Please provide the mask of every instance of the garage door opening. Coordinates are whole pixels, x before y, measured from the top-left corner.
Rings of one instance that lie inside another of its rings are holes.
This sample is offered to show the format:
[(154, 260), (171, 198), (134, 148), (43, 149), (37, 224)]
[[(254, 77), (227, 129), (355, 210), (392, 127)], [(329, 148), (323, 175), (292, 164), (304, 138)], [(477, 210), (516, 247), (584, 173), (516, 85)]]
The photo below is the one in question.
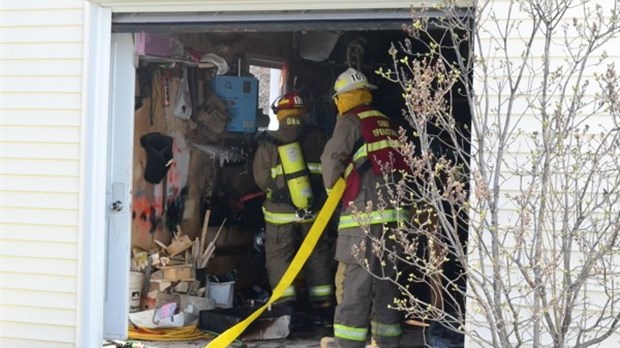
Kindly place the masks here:
[[(193, 301), (192, 310), (197, 315), (212, 304), (192, 298), (208, 298), (209, 285), (216, 282), (230, 291), (220, 295), (215, 303), (217, 307), (253, 306), (263, 301), (270, 291), (265, 268), (263, 201), (266, 197), (257, 186), (252, 175), (252, 160), (261, 136), (265, 131), (277, 129), (277, 122), (270, 106), (276, 97), (287, 91), (300, 93), (308, 107), (308, 122), (330, 135), (334, 128), (336, 111), (331, 98), (334, 79), (349, 66), (363, 72), (378, 89), (374, 94), (374, 104), (400, 126), (409, 128), (402, 114), (404, 104), (399, 86), (376, 75), (375, 70), (391, 66), (390, 45), (407, 38), (400, 26), (407, 22), (408, 11), (388, 13), (356, 14), (358, 18), (345, 21), (328, 19), (351, 14), (330, 14), (323, 20), (274, 21), (267, 14), (262, 21), (244, 21), (252, 15), (241, 15), (205, 22), (203, 16), (178, 14), (156, 15), (116, 15), (112, 31), (135, 34), (136, 69), (131, 222), (132, 271), (144, 273), (144, 280), (140, 289), (139, 310), (160, 309), (163, 303), (173, 302), (180, 308)], [(313, 318), (302, 314), (311, 312), (304, 280), (301, 276), (296, 279), (298, 317), (292, 331), (326, 333), (313, 327)], [(469, 125), (469, 109), (463, 100), (454, 100), (456, 121)], [(205, 263), (202, 253), (211, 242), (215, 246), (212, 257)], [(331, 224), (325, 233), (335, 247), (336, 226)], [(167, 159), (154, 168), (153, 150)], [(411, 333), (420, 339), (421, 330), (414, 328)], [(161, 176), (153, 180), (153, 170), (159, 169)], [(230, 88), (232, 95), (226, 95), (220, 88)], [(336, 262), (329, 266), (336, 272)], [(437, 36), (444, 34), (437, 28)]]

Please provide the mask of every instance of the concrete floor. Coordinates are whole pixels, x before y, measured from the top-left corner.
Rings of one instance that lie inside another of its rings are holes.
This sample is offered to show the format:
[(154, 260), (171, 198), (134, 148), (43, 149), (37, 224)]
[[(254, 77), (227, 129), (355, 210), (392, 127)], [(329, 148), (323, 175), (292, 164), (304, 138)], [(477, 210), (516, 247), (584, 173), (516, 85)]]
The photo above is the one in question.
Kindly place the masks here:
[[(290, 329), (290, 333), (287, 338), (274, 340), (248, 341), (242, 336), (241, 339), (246, 348), (319, 348), (321, 338), (327, 336), (333, 336), (333, 328), (319, 328), (314, 326), (307, 315), (299, 310), (296, 315), (298, 319), (296, 329)], [(403, 325), (403, 335), (401, 339), (401, 348), (419, 348), (424, 347), (423, 329), (419, 326), (409, 325)], [(197, 347), (204, 347), (211, 341), (207, 339), (199, 340), (167, 342), (153, 341), (138, 341), (146, 348), (174, 348)], [(104, 344), (103, 348), (116, 348), (117, 344), (122, 342), (112, 342), (108, 345)], [(250, 334), (247, 338), (256, 337), (257, 327), (254, 326), (254, 335)], [(280, 322), (273, 322), (270, 328), (274, 328), (275, 323), (282, 323)], [(225, 320), (225, 317), (218, 317), (218, 320)], [(242, 346), (238, 344), (230, 347), (239, 347)], [(274, 331), (270, 331), (272, 336), (274, 335)]]
[[(244, 342), (246, 348), (320, 348), (319, 344), (321, 337), (329, 335), (329, 332), (311, 331), (304, 331), (306, 332), (293, 333), (285, 339), (262, 341), (254, 341)], [(161, 342), (139, 341), (147, 348), (171, 348), (204, 347), (211, 341), (207, 340), (195, 340), (191, 341)], [(418, 328), (406, 327), (401, 342), (401, 347), (406, 348), (420, 348), (424, 347), (422, 335), (422, 330)], [(104, 345), (103, 348), (115, 348), (115, 345)]]
[[(264, 341), (244, 342), (246, 348), (279, 348), (283, 347), (300, 348), (318, 348), (320, 338), (318, 339), (288, 339)], [(198, 347), (205, 347), (211, 340), (193, 340), (191, 341), (159, 342), (138, 341), (144, 345), (144, 348), (175, 348)], [(104, 348), (113, 348), (116, 346), (112, 345), (108, 346), (104, 344)]]

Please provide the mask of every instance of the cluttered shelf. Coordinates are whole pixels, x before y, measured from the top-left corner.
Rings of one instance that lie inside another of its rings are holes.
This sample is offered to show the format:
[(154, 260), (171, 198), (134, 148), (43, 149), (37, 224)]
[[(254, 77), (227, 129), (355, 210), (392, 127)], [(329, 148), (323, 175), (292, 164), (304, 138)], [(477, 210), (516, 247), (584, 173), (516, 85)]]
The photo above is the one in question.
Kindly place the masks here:
[(139, 58), (141, 62), (153, 64), (165, 64), (170, 65), (181, 64), (188, 67), (193, 67), (209, 69), (217, 68), (218, 66), (216, 64), (209, 62), (197, 62), (189, 58), (182, 58), (166, 57), (150, 55), (140, 55)]

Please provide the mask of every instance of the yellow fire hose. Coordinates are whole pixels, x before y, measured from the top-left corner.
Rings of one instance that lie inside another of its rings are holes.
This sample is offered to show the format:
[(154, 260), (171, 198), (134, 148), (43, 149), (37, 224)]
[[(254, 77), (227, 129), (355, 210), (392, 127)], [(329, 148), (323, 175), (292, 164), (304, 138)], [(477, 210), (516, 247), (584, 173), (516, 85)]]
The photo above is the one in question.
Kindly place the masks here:
[(160, 329), (162, 328), (154, 329), (131, 327), (130, 326), (128, 336), (129, 338), (135, 340), (164, 341), (177, 341), (186, 340), (209, 339), (213, 338), (216, 335), (212, 333), (206, 333), (202, 331), (195, 325), (188, 326), (179, 328)]
[(272, 295), (267, 302), (244, 320), (227, 330), (218, 336), (205, 347), (207, 348), (226, 348), (238, 337), (242, 334), (244, 330), (268, 308), (282, 296), (285, 290), (290, 286), (312, 252), (319, 238), (322, 234), (341, 198), (345, 188), (345, 181), (341, 178), (336, 182), (329, 195), (327, 200), (321, 209), (316, 219), (294, 258), (278, 284), (272, 291)]

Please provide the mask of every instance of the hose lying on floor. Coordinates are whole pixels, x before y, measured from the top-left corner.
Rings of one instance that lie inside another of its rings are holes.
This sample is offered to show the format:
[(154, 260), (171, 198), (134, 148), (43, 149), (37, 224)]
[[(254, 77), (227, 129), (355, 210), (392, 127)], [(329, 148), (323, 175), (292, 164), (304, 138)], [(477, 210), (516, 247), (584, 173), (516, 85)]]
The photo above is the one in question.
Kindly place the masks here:
[[(128, 334), (128, 338), (134, 340), (159, 341), (183, 341), (203, 339), (213, 339), (219, 334), (201, 330), (195, 325), (178, 328), (161, 328), (155, 329), (139, 328), (134, 326), (130, 326)], [(241, 348), (246, 346), (241, 342), (236, 340), (229, 346)]]

